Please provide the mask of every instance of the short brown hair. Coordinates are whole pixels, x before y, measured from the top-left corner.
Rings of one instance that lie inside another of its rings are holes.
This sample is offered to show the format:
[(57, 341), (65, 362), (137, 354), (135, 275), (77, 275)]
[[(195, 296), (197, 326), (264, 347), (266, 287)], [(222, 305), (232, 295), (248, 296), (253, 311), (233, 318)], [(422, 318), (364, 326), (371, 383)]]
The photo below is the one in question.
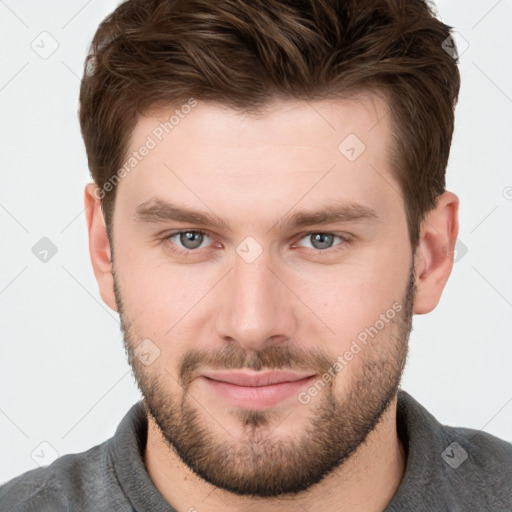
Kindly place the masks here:
[[(419, 229), (425, 214), (435, 206), (437, 197), (445, 191), (445, 174), (454, 126), (454, 110), (459, 91), (460, 78), (456, 59), (444, 49), (451, 41), (450, 28), (436, 18), (424, 0), (204, 0), (127, 0), (101, 23), (95, 35), (86, 61), (80, 92), (80, 122), (91, 174), (97, 186), (102, 188), (124, 163), (131, 135), (140, 114), (186, 102), (191, 98), (216, 101), (243, 112), (256, 113), (276, 99), (307, 99), (333, 98), (361, 91), (384, 93), (390, 110), (394, 141), (390, 160), (404, 196), (411, 246), (415, 248), (419, 240)], [(116, 186), (101, 198), (107, 226), (110, 234)]]

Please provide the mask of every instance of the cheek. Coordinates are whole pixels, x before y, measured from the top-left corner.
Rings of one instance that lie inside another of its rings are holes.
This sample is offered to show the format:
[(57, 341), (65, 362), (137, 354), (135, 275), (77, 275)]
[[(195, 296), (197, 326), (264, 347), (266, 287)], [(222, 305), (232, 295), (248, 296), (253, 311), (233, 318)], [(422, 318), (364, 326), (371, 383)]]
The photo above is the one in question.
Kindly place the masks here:
[[(408, 281), (411, 261), (406, 249), (400, 253), (398, 250), (387, 257), (382, 253), (362, 264), (339, 267), (339, 271), (329, 274), (326, 286), (321, 288), (309, 286), (311, 303), (316, 302), (319, 308), (319, 316), (331, 327), (334, 332), (332, 336), (337, 353), (344, 350), (361, 332), (375, 324), (391, 308), (398, 302), (402, 304)], [(383, 332), (388, 332), (387, 325)]]
[(397, 348), (398, 321), (404, 309), (403, 299), (408, 279), (408, 264), (397, 269), (384, 267), (379, 261), (371, 268), (367, 268), (365, 273), (352, 272), (342, 281), (332, 282), (335, 289), (323, 302), (328, 302), (323, 312), (322, 317), (335, 333), (324, 339), (324, 348), (337, 366), (332, 368), (337, 377), (334, 382), (334, 386), (339, 396), (344, 396), (351, 385), (361, 380), (365, 367), (371, 367), (372, 371), (385, 370), (394, 359)]
[(157, 339), (169, 338), (177, 329), (182, 327), (182, 320), (186, 317), (193, 317), (195, 305), (201, 303), (201, 299), (208, 293), (218, 278), (213, 267), (207, 269), (202, 266), (189, 265), (185, 268), (173, 265), (159, 257), (152, 260), (147, 254), (132, 252), (122, 253), (121, 247), (119, 253), (120, 257), (116, 259), (116, 273), (119, 281), (125, 314), (133, 324), (141, 335)]

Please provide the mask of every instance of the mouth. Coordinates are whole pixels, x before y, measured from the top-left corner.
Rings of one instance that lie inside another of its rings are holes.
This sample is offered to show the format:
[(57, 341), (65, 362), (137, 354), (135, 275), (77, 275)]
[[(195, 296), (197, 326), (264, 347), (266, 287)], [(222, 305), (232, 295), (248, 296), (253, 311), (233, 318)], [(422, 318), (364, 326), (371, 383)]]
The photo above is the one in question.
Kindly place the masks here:
[(306, 387), (316, 378), (316, 374), (306, 373), (300, 373), (289, 371), (279, 371), (257, 372), (242, 370), (235, 371), (211, 372), (204, 373), (199, 377), (212, 393), (231, 404), (241, 408), (250, 409), (266, 409), (277, 405), (296, 396), (302, 388)]

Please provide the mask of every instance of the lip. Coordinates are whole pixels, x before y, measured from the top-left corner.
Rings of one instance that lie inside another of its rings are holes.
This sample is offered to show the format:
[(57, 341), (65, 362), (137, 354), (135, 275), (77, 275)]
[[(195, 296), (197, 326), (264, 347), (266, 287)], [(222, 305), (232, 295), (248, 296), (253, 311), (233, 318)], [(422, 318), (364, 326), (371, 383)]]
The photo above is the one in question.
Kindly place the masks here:
[(296, 397), (301, 388), (306, 387), (317, 375), (300, 373), (288, 371), (251, 372), (243, 370), (224, 372), (209, 372), (202, 374), (200, 378), (211, 391), (233, 405), (243, 408), (252, 409), (263, 409), (275, 406), (292, 396)]
[(244, 370), (234, 370), (236, 371), (210, 372), (203, 373), (203, 376), (214, 380), (240, 386), (246, 386), (259, 387), (288, 382), (295, 382), (312, 376), (312, 374), (294, 372), (292, 371), (279, 371), (257, 372), (252, 372)]

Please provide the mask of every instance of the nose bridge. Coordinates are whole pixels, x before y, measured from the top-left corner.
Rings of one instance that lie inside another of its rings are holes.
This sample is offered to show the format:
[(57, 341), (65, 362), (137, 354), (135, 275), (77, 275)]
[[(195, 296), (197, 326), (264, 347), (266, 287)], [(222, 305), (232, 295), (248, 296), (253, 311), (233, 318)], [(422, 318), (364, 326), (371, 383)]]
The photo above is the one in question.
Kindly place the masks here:
[(290, 297), (286, 297), (286, 291), (271, 269), (273, 266), (267, 253), (262, 253), (253, 260), (244, 259), (243, 255), (235, 255), (233, 268), (225, 282), (223, 300), (219, 312), (217, 329), (220, 336), (225, 339), (235, 340), (246, 349), (259, 350), (267, 343), (270, 338), (290, 338), (293, 334), (296, 327), (296, 319)]

